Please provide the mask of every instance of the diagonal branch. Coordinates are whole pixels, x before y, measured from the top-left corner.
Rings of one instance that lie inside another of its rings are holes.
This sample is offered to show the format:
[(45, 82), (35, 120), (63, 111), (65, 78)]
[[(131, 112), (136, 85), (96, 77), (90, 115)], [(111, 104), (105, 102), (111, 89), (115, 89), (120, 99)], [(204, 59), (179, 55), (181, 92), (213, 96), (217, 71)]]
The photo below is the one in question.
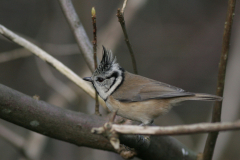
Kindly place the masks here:
[(119, 22), (120, 23), (125, 37), (125, 41), (127, 45), (130, 52), (131, 57), (132, 61), (133, 69), (135, 74), (139, 73), (137, 71), (137, 66), (133, 50), (129, 40), (125, 24), (125, 22), (123, 14), (120, 10), (119, 8), (117, 11), (117, 15)]
[[(101, 117), (94, 115), (89, 115), (60, 108), (32, 98), (12, 89), (0, 84), (0, 118), (10, 122), (28, 129), (53, 138), (71, 143), (80, 146), (84, 146), (109, 151), (116, 152), (111, 145), (108, 140), (103, 137), (99, 135), (91, 134), (91, 128), (95, 127), (99, 127), (103, 125), (107, 121), (107, 117)], [(130, 147), (137, 149), (138, 157), (142, 159), (150, 160), (161, 159), (165, 160), (172, 159), (177, 159), (181, 158), (187, 160), (196, 160), (196, 153), (193, 152), (176, 140), (170, 137), (166, 136), (157, 136), (151, 137), (150, 145), (139, 144), (139, 136), (133, 135), (122, 135), (120, 138), (121, 142)]]
[(87, 64), (91, 71), (94, 71), (94, 67), (93, 54), (92, 45), (81, 22), (75, 10), (71, 0), (59, 0), (61, 7), (72, 30), (76, 39), (78, 45), (84, 57)]
[[(217, 91), (216, 93), (217, 95), (222, 97), (223, 95), (225, 79), (226, 68), (227, 64), (228, 57), (230, 45), (231, 30), (233, 21), (234, 13), (235, 8), (236, 0), (229, 0), (228, 3), (228, 7), (226, 20), (224, 30), (222, 48), (222, 52), (220, 61), (219, 66), (218, 78), (217, 87)], [(214, 132), (209, 134), (206, 142), (203, 154), (203, 159), (206, 160), (211, 160), (212, 158), (216, 142), (218, 136), (218, 132)], [(216, 101), (214, 105), (212, 116), (212, 122), (220, 122), (221, 120), (222, 101)]]
[[(93, 98), (95, 98), (95, 91), (91, 88), (89, 84), (84, 81), (83, 79), (76, 75), (73, 71), (68, 68), (63, 64), (59, 61), (35, 45), (31, 43), (25, 39), (21, 37), (4, 27), (5, 26), (0, 25), (0, 34), (4, 35), (6, 37), (16, 43), (24, 47), (46, 62), (52, 66), (68, 78), (76, 84), (81, 88), (88, 94)], [(100, 100), (100, 104), (104, 107), (106, 106), (104, 101), (101, 98)]]

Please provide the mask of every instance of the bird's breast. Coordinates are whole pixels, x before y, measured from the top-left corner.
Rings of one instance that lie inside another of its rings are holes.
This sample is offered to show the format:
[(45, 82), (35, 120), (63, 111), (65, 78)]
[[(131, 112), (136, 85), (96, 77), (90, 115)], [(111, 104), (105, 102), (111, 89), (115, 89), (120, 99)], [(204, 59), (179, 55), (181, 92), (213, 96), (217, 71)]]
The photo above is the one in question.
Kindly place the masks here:
[(171, 106), (169, 100), (163, 99), (159, 100), (155, 99), (145, 101), (135, 102), (121, 102), (117, 100), (116, 100), (111, 96), (109, 96), (107, 102), (106, 100), (106, 104), (110, 111), (113, 112), (117, 111), (117, 114), (123, 117), (133, 120), (143, 122), (143, 123), (146, 122), (150, 121), (159, 116), (168, 112), (171, 108)]

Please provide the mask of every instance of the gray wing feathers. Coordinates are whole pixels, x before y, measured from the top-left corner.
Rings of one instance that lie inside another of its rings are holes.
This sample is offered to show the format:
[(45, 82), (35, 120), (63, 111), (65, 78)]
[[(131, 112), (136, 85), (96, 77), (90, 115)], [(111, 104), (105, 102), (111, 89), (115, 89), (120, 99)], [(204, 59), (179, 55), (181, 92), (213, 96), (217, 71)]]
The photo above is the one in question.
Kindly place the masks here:
[(181, 97), (195, 95), (192, 93), (186, 92), (183, 90), (179, 88), (163, 83), (156, 81), (140, 76), (132, 74), (128, 72), (125, 72), (125, 79), (123, 83), (116, 92), (114, 92), (112, 96), (116, 99), (120, 101), (130, 102), (143, 101), (151, 99), (164, 99), (168, 98)]

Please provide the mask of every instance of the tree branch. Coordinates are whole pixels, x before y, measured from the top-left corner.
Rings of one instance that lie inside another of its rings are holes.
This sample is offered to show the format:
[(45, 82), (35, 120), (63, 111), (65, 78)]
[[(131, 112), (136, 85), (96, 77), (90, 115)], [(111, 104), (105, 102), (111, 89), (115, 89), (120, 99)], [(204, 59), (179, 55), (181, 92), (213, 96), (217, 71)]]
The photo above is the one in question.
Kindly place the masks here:
[(66, 18), (73, 32), (80, 50), (81, 50), (87, 64), (91, 71), (94, 71), (94, 67), (93, 54), (92, 46), (90, 41), (82, 24), (75, 10), (71, 0), (59, 0), (61, 7)]
[(106, 119), (102, 118), (98, 118), (99, 116), (85, 114), (64, 109), (51, 105), (39, 100), (36, 100), (17, 91), (11, 89), (5, 86), (0, 84), (0, 118), (21, 126), (44, 135), (57, 139), (69, 142), (75, 144), (79, 146), (84, 146), (113, 151), (113, 148), (109, 144), (106, 139), (100, 136), (91, 136), (90, 131), (92, 126), (96, 126), (103, 125)]
[[(224, 30), (222, 48), (222, 52), (220, 61), (219, 66), (218, 78), (217, 87), (217, 91), (216, 93), (217, 95), (222, 97), (223, 95), (225, 79), (226, 68), (228, 57), (230, 45), (230, 41), (231, 31), (233, 21), (234, 13), (235, 8), (236, 0), (229, 0), (228, 3), (228, 7), (226, 20)], [(209, 134), (206, 142), (203, 154), (203, 159), (206, 160), (211, 160), (212, 158), (216, 142), (218, 136), (218, 132), (214, 132)], [(212, 116), (212, 122), (220, 122), (221, 120), (222, 101), (216, 101), (214, 105)]]
[(125, 41), (127, 45), (130, 52), (131, 57), (132, 61), (133, 69), (135, 74), (139, 73), (137, 71), (137, 67), (135, 58), (133, 50), (129, 40), (126, 28), (125, 23), (124, 17), (121, 11), (120, 10), (119, 8), (117, 11), (117, 15), (119, 22), (120, 23), (125, 37)]
[[(31, 43), (25, 39), (21, 37), (4, 27), (5, 26), (0, 25), (0, 34), (4, 35), (6, 37), (16, 43), (24, 47), (46, 62), (52, 66), (68, 78), (76, 84), (81, 88), (88, 94), (93, 98), (95, 98), (95, 91), (90, 86), (90, 85), (72, 71), (59, 61), (35, 45)], [(106, 106), (105, 102), (101, 99), (100, 98), (100, 103), (105, 109), (106, 107)]]
[[(94, 7), (93, 6), (91, 12), (92, 16), (93, 32), (93, 40), (92, 42), (93, 46), (93, 50), (94, 54), (93, 52), (94, 65), (94, 69), (97, 69), (97, 33), (96, 18), (96, 12)], [(99, 103), (97, 91), (95, 91), (95, 113), (96, 115), (100, 115), (99, 108)]]
[[(108, 23), (98, 32), (99, 41), (100, 43), (98, 44), (102, 44), (103, 41), (106, 46), (107, 44), (109, 49), (110, 47), (113, 52), (114, 54), (114, 51), (119, 44), (119, 41), (122, 36), (123, 36), (121, 32), (116, 32), (116, 26), (117, 28), (119, 24), (116, 23), (116, 15), (115, 15), (110, 18)], [(137, 12), (144, 6), (147, 1), (148, 0), (138, 0), (136, 1), (129, 1), (128, 4), (129, 12), (128, 10), (128, 15), (129, 16), (125, 17), (125, 21), (127, 21), (126, 28), (128, 28), (133, 21)], [(120, 0), (119, 2), (121, 3)]]
[[(84, 146), (99, 149), (116, 152), (111, 145), (108, 140), (103, 137), (99, 135), (91, 134), (91, 128), (96, 127), (100, 127), (107, 121), (107, 117), (101, 117), (94, 115), (87, 115), (83, 113), (70, 111), (70, 110), (63, 109), (32, 98), (12, 89), (0, 84), (0, 118), (15, 124), (39, 133), (53, 138), (61, 140), (80, 146)], [(136, 148), (138, 153), (137, 157), (144, 159), (150, 160), (161, 159), (174, 159), (195, 160), (197, 155), (186, 147), (176, 140), (170, 137), (164, 136), (157, 136), (151, 137), (150, 145), (139, 144), (139, 136), (135, 135), (121, 135), (120, 138), (121, 142), (131, 147)]]
[[(110, 130), (117, 133), (122, 134), (134, 134), (153, 135), (178, 135), (187, 134), (202, 133), (218, 131), (236, 130), (240, 130), (240, 121), (235, 121), (237, 122), (212, 123), (203, 123), (187, 125), (171, 126), (164, 127), (154, 126), (145, 126), (125, 125), (118, 125), (114, 124), (109, 126), (111, 126)], [(102, 130), (102, 127), (99, 128), (94, 128), (93, 127), (92, 132), (97, 132), (99, 129)]]

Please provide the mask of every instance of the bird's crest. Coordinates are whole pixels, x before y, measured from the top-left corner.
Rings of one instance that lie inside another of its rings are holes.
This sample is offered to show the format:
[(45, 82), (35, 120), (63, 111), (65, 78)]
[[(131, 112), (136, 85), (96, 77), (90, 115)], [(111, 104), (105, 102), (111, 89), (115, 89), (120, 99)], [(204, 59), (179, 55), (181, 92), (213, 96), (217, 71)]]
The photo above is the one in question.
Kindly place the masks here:
[(112, 68), (116, 65), (119, 65), (116, 62), (116, 57), (114, 57), (111, 51), (112, 50), (107, 50), (103, 45), (103, 55), (102, 59), (100, 63), (95, 71), (96, 75), (97, 74), (109, 71)]

